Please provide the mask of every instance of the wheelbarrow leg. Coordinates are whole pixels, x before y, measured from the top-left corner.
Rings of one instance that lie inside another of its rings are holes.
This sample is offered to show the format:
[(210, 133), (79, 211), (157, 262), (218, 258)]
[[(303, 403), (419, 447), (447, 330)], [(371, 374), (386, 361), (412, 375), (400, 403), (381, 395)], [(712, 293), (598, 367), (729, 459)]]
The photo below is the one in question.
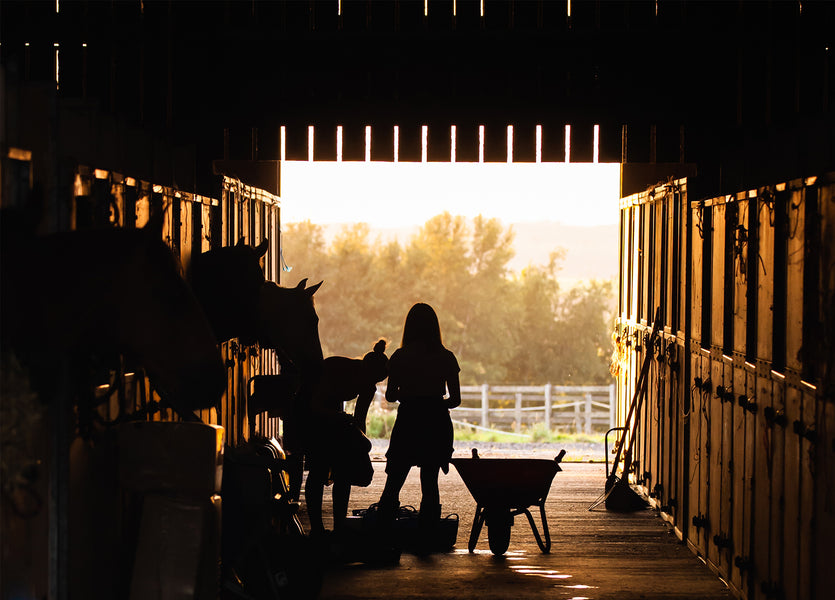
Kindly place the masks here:
[(541, 520), (545, 538), (544, 544), (539, 533), (531, 513), (526, 507), (523, 511), (528, 520), (537, 543), (542, 553), (546, 554), (550, 552), (551, 540), (543, 501), (538, 504), (540, 511)]
[(468, 549), (470, 553), (474, 552), (485, 519), (484, 516), (484, 509), (479, 505), (477, 505), (474, 519), (469, 540)]

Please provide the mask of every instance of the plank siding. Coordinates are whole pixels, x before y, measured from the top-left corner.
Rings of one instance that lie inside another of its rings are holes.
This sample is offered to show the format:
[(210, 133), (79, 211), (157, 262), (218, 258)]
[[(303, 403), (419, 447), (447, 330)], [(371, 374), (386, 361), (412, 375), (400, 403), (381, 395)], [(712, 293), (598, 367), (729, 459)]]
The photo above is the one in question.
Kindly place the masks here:
[[(622, 199), (621, 273), (618, 329), (640, 338), (651, 326), (646, 317), (653, 301), (661, 303), (666, 335), (648, 381), (647, 402), (642, 406), (640, 468), (634, 477), (678, 535), (720, 575), (737, 597), (749, 599), (811, 599), (828, 597), (835, 586), (831, 540), (835, 534), (835, 422), (835, 405), (827, 394), (833, 384), (833, 293), (835, 278), (835, 175), (831, 173), (711, 198), (688, 198), (685, 180)], [(641, 354), (629, 347), (629, 370), (618, 378), (619, 403), (628, 404)], [(667, 227), (648, 236), (646, 228)], [(625, 406), (616, 411), (622, 420)]]
[(800, 563), (801, 503), (801, 475), (802, 463), (800, 453), (800, 438), (791, 431), (791, 424), (801, 418), (802, 400), (802, 391), (792, 386), (786, 386), (786, 406), (785, 417), (786, 421), (784, 451), (785, 475), (784, 483), (785, 489), (784, 502), (785, 518), (783, 522), (783, 587), (787, 597), (798, 598), (800, 593), (799, 584)]
[(749, 435), (747, 413), (736, 404), (738, 396), (745, 393), (746, 375), (745, 369), (733, 369), (733, 394), (730, 409), (732, 419), (734, 444), (733, 453), (733, 468), (732, 509), (732, 530), (733, 554), (730, 575), (730, 584), (736, 589), (745, 592), (747, 588), (747, 576), (743, 561), (747, 558), (750, 545), (750, 492), (748, 463), (750, 459), (746, 453)]
[(787, 307), (786, 320), (786, 367), (798, 373), (801, 371), (802, 359), (801, 354), (803, 330), (803, 303), (804, 299), (803, 278), (804, 269), (805, 239), (803, 234), (805, 230), (805, 194), (803, 190), (797, 190), (793, 194), (789, 203), (787, 225), (788, 230), (786, 270), (786, 281)]

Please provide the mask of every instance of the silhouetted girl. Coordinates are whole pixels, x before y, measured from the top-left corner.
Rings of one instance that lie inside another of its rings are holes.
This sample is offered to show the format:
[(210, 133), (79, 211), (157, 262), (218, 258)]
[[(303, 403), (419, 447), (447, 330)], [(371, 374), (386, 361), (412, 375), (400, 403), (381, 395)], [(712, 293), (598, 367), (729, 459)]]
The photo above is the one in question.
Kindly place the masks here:
[(425, 532), (439, 520), (441, 509), (438, 483), (439, 471), (448, 472), (449, 462), (453, 452), (453, 428), (449, 410), (460, 404), (459, 366), (455, 355), (443, 345), (437, 315), (430, 305), (418, 302), (410, 310), (405, 321), (401, 346), (392, 355), (389, 362), (389, 374), (386, 397), (389, 402), (399, 402), (398, 412), (391, 436), (386, 465), (387, 480), (379, 503), (381, 519), (390, 522), (399, 506), (399, 493), (412, 466), (420, 466), (421, 497), (419, 524)]
[[(320, 380), (313, 392), (309, 442), (307, 456), (309, 471), (305, 487), (305, 496), (312, 534), (323, 533), (322, 503), (324, 488), (330, 476), (333, 482), (332, 494), (334, 530), (339, 530), (344, 523), (347, 513), (351, 485), (368, 486), (374, 474), (369, 455), (372, 443), (365, 437), (367, 413), (376, 392), (376, 384), (386, 378), (388, 362), (385, 352), (386, 340), (378, 340), (373, 349), (360, 360), (339, 356), (331, 356), (324, 360)], [(356, 398), (353, 416), (344, 413), (344, 403)]]

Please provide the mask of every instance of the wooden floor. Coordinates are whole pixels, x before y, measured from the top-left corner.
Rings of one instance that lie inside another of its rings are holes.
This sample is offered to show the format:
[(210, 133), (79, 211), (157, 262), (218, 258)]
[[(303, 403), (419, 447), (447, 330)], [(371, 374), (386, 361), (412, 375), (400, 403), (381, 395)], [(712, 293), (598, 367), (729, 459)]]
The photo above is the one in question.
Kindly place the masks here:
[[(541, 554), (525, 516), (517, 516), (512, 531), (510, 546), (505, 558), (496, 557), (489, 551), (486, 530), (482, 534), (474, 553), (467, 552), (467, 544), (476, 504), (453, 466), (440, 480), (443, 514), (457, 513), (460, 518), (458, 541), (452, 552), (422, 558), (404, 553), (398, 566), (373, 568), (360, 563), (331, 568), (326, 573), (320, 597), (324, 599), (408, 599), (412, 598), (463, 599), (555, 598), (572, 600), (593, 599), (720, 599), (732, 597), (725, 584), (682, 544), (663, 521), (651, 510), (628, 514), (610, 513), (602, 506), (592, 511), (587, 510), (603, 490), (605, 475), (604, 464), (564, 463), (562, 472), (557, 473), (548, 496), (546, 510), (552, 541), (551, 554)], [(375, 477), (369, 488), (353, 488), (350, 508), (364, 508), (377, 500), (385, 480), (384, 462), (375, 462)], [(419, 506), (420, 498), (417, 470), (413, 469), (401, 496), (401, 503)], [(330, 511), (329, 488), (326, 492), (326, 514)], [(539, 527), (539, 514), (534, 515)]]

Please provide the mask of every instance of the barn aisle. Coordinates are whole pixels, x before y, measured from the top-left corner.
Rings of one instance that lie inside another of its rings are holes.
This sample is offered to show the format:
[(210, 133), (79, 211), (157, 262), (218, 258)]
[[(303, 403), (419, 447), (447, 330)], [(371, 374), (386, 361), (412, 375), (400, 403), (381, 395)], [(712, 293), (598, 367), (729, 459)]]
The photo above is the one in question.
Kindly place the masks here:
[[(541, 554), (524, 516), (517, 517), (511, 532), (510, 546), (505, 558), (496, 557), (489, 551), (486, 530), (482, 532), (475, 553), (468, 553), (467, 542), (476, 505), (454, 467), (440, 479), (443, 514), (458, 513), (460, 520), (457, 544), (452, 552), (423, 558), (404, 553), (397, 567), (372, 567), (359, 563), (333, 568), (326, 574), (321, 594), (322, 599), (408, 599), (412, 598), (457, 599), (559, 598), (572, 600), (593, 599), (695, 599), (710, 600), (732, 597), (724, 583), (681, 543), (654, 511), (625, 514), (610, 513), (601, 507), (590, 512), (588, 508), (602, 492), (605, 476), (604, 464), (563, 463), (563, 471), (556, 475), (545, 505), (553, 543), (550, 554)], [(352, 489), (351, 509), (366, 507), (377, 500), (385, 480), (384, 462), (375, 462), (375, 477), (370, 487)], [(419, 506), (420, 498), (417, 470), (412, 470), (401, 497), (401, 503)], [(325, 499), (327, 516), (330, 510), (328, 490)]]

